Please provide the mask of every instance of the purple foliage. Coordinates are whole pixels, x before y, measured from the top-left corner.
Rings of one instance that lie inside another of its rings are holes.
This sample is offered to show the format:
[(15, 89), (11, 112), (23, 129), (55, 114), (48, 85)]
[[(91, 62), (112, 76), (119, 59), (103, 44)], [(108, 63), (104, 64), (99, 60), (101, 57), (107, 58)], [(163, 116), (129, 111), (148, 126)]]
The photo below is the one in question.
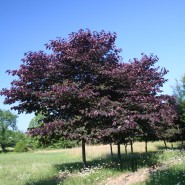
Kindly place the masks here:
[(119, 138), (128, 136), (134, 133), (135, 136), (153, 133), (157, 136), (161, 135), (160, 130), (161, 125), (167, 126), (172, 126), (176, 117), (176, 113), (174, 107), (175, 102), (172, 96), (165, 95), (161, 95), (161, 88), (166, 81), (164, 77), (167, 72), (164, 68), (154, 67), (155, 64), (159, 59), (153, 55), (147, 56), (143, 54), (141, 60), (135, 59), (127, 63), (123, 63), (119, 54), (121, 50), (116, 48), (115, 44), (116, 34), (107, 33), (103, 31), (101, 32), (92, 32), (89, 30), (80, 30), (76, 33), (70, 34), (68, 39), (61, 39), (53, 40), (46, 44), (46, 48), (51, 50), (52, 54), (43, 53), (43, 51), (26, 53), (24, 59), (22, 59), (23, 63), (18, 70), (6, 71), (11, 75), (19, 76), (17, 80), (12, 81), (10, 89), (3, 88), (0, 94), (5, 96), (5, 104), (12, 104), (17, 102), (19, 103), (11, 108), (20, 112), (32, 113), (30, 112), (41, 113), (47, 117), (46, 124), (42, 127), (33, 129), (28, 132), (33, 136), (40, 135), (40, 137), (46, 138), (58, 137), (63, 136), (70, 139), (85, 140), (90, 140), (94, 139), (103, 140), (109, 138), (114, 141)]

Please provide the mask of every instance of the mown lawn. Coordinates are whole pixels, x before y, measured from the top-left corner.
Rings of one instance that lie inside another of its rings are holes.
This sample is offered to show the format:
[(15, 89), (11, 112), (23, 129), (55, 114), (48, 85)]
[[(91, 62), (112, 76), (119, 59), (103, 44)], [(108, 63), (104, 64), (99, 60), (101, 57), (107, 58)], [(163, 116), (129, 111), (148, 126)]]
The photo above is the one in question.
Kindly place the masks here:
[(0, 154), (0, 185), (32, 185), (30, 184), (39, 185), (55, 185), (59, 184), (68, 185), (87, 185), (100, 183), (102, 184), (108, 178), (112, 176), (116, 176), (121, 173), (126, 172), (132, 170), (133, 163), (133, 158), (137, 160), (137, 166), (138, 168), (150, 166), (155, 164), (162, 160), (165, 160), (176, 155), (177, 154), (166, 152), (162, 153), (163, 143), (161, 142), (156, 142), (154, 143), (149, 143), (148, 150), (149, 150), (148, 154), (144, 153), (144, 143), (135, 143), (134, 148), (135, 154), (133, 155), (127, 154), (129, 155), (124, 154), (124, 147), (122, 147), (122, 162), (121, 164), (116, 161), (116, 146), (113, 147), (114, 154), (114, 161), (110, 161), (110, 152), (109, 145), (87, 146), (86, 149), (88, 165), (88, 168), (83, 168), (81, 161), (81, 148), (66, 149), (56, 150), (45, 150), (35, 151), (24, 153), (17, 153), (9, 152), (11, 153)]

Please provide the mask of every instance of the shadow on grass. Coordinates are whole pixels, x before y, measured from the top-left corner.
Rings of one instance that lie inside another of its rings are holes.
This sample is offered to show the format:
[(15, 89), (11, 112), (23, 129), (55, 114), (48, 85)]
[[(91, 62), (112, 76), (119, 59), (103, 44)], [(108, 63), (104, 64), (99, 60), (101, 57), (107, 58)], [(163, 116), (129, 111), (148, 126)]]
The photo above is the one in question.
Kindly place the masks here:
[[(129, 155), (124, 154), (120, 157), (122, 157), (122, 159), (120, 163), (117, 159), (117, 155), (114, 155), (112, 161), (110, 155), (103, 156), (100, 160), (99, 158), (92, 161), (88, 161), (87, 164), (87, 168), (91, 169), (94, 168), (98, 168), (100, 167), (105, 169), (109, 169), (112, 171), (117, 171), (121, 172), (128, 171), (135, 171), (138, 169), (136, 168), (146, 167), (154, 165), (159, 162), (158, 161), (158, 157), (159, 151), (158, 153), (154, 152), (151, 152), (147, 153), (143, 153), (127, 154)], [(71, 173), (75, 173), (82, 172), (84, 169), (82, 162), (74, 162), (72, 163), (68, 163), (58, 164), (54, 165), (54, 167), (58, 173), (57, 173), (58, 175), (60, 171), (64, 172), (67, 171)], [(64, 176), (60, 177), (54, 176), (54, 177), (49, 179), (43, 180), (36, 182), (34, 182), (34, 185), (55, 185), (66, 178), (68, 176)], [(32, 183), (28, 183), (25, 185), (29, 185)]]
[(8, 153), (13, 152), (13, 149), (7, 149), (3, 152), (4, 151), (0, 150), (0, 154)]
[[(88, 161), (87, 163), (87, 167), (89, 168), (101, 166), (104, 168), (110, 169), (118, 171), (126, 171), (128, 170), (133, 171), (138, 169), (137, 168), (138, 168), (151, 166), (155, 165), (158, 161), (158, 156), (159, 152), (152, 152), (148, 153), (143, 153), (127, 154), (129, 155), (124, 154), (121, 156), (122, 158), (121, 162), (117, 160), (117, 155), (114, 154), (113, 159), (114, 160), (111, 160), (110, 155), (103, 156), (101, 159), (96, 159), (92, 161)], [(56, 165), (55, 164), (55, 168), (59, 171), (63, 171), (67, 170), (71, 172), (69, 173), (72, 173), (76, 171), (80, 171), (83, 169), (83, 165), (81, 162), (78, 162), (74, 163), (67, 163)], [(136, 168), (137, 169), (134, 169), (132, 168)]]
[(176, 184), (181, 185), (185, 184), (184, 171), (185, 169), (182, 169), (173, 167), (168, 169), (163, 170), (159, 170), (156, 172), (151, 174), (148, 181), (144, 184), (149, 185), (174, 185)]
[(34, 185), (32, 184), (37, 185), (56, 185), (60, 182), (56, 179), (58, 178), (52, 177), (54, 178), (46, 179), (38, 181), (27, 182), (25, 185)]
[(170, 146), (164, 147), (166, 146), (157, 146), (157, 150), (180, 150), (185, 149), (185, 144), (183, 145), (179, 144), (178, 142), (177, 145), (172, 147)]

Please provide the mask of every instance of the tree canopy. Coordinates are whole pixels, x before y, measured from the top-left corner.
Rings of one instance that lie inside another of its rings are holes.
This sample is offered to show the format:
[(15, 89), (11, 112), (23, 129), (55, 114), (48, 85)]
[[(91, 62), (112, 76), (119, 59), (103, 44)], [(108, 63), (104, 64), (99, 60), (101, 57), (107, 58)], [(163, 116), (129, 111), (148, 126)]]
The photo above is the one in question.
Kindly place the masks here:
[(44, 126), (30, 130), (30, 134), (45, 137), (58, 137), (63, 136), (70, 139), (75, 139), (83, 142), (95, 139), (101, 141), (122, 142), (126, 137), (131, 136), (133, 137), (137, 135), (142, 136), (160, 135), (160, 129), (161, 125), (168, 126), (172, 126), (176, 117), (176, 113), (174, 107), (175, 103), (173, 97), (166, 95), (161, 95), (161, 88), (166, 81), (164, 77), (167, 72), (166, 68), (154, 67), (159, 58), (153, 55), (147, 56), (143, 54), (140, 60), (137, 59), (124, 63), (119, 55), (121, 50), (115, 47), (116, 34), (104, 31), (98, 32), (92, 32), (89, 30), (80, 30), (76, 33), (71, 33), (67, 39), (58, 38), (47, 43), (45, 48), (51, 50), (51, 55), (42, 51), (26, 53), (22, 64), (18, 70), (7, 70), (9, 74), (18, 76), (18, 79), (13, 81), (10, 89), (4, 88), (0, 93), (5, 96), (5, 103), (8, 104), (19, 102), (17, 106), (12, 106), (13, 110), (18, 110), (19, 113), (24, 112), (28, 113), (35, 112), (36, 114), (41, 113), (46, 117)]
[(17, 129), (16, 124), (17, 115), (13, 114), (8, 110), (1, 110), (0, 108), (0, 143), (3, 153), (5, 150), (5, 149), (11, 141), (11, 138), (12, 134), (11, 130), (15, 130)]
[[(179, 119), (177, 124), (178, 128), (178, 133), (176, 139), (176, 140), (181, 140), (183, 143), (183, 141), (185, 138), (185, 74), (181, 77), (180, 81), (176, 81), (176, 85), (173, 88), (174, 95), (176, 99), (177, 105), (176, 107), (178, 115), (179, 115)], [(179, 138), (180, 136), (180, 139)]]
[(44, 123), (45, 116), (41, 115), (43, 114), (38, 114), (38, 115), (31, 119), (31, 120), (29, 124), (28, 129), (35, 128), (36, 128), (43, 125)]

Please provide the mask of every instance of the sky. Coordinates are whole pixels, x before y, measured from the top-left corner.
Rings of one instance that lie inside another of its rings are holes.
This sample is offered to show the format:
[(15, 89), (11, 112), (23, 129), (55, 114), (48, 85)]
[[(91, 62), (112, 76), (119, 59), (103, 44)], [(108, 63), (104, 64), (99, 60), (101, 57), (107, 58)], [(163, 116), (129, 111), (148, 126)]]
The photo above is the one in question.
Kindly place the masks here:
[[(175, 79), (179, 80), (185, 72), (185, 0), (33, 0), (29, 1), (23, 0), (0, 0), (0, 85), (0, 89), (10, 87), (10, 83), (14, 78), (4, 72), (9, 69), (18, 69), (22, 63), (21, 59), (23, 58), (25, 52), (30, 51), (34, 51), (45, 50), (44, 44), (58, 37), (67, 38), (71, 32), (76, 32), (80, 29), (89, 29), (93, 31), (99, 31), (103, 30), (117, 33), (117, 37), (116, 44), (118, 48), (122, 48), (122, 53), (123, 61), (126, 62), (130, 59), (136, 58), (140, 58), (142, 52), (148, 55), (152, 53), (158, 56), (159, 60), (157, 66), (165, 67), (169, 72), (166, 76), (168, 81), (163, 88), (164, 94), (172, 94), (172, 88), (175, 84)], [(34, 116), (34, 114), (20, 114), (17, 120), (18, 129), (22, 131), (26, 131), (30, 121)], [(3, 104), (4, 98), (2, 95), (0, 98), (0, 109), (10, 110), (11, 106)], [(12, 113), (16, 114), (18, 113), (12, 110)]]

